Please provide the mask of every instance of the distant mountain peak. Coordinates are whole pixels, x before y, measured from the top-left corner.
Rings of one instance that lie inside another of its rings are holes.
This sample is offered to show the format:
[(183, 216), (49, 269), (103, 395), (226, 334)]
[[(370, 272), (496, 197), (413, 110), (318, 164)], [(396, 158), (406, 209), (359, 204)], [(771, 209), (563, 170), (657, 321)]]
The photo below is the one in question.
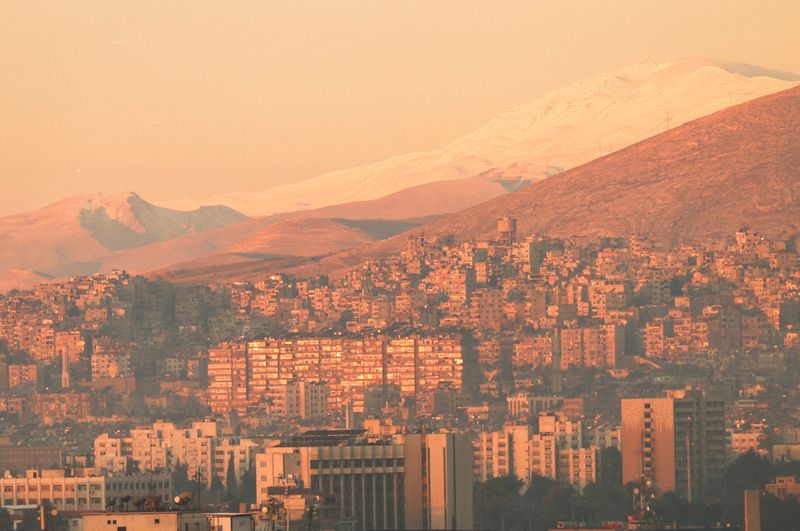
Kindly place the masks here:
[(63, 276), (96, 272), (102, 257), (114, 251), (133, 248), (178, 237), (183, 235), (221, 227), (247, 219), (243, 214), (224, 206), (198, 208), (194, 211), (182, 212), (159, 207), (148, 202), (133, 191), (111, 194), (86, 194), (66, 198), (37, 210), (0, 218), (0, 239), (4, 244), (0, 249), (0, 270), (34, 270), (44, 275)]
[(495, 117), (478, 129), (437, 149), (401, 155), (374, 163), (328, 173), (306, 181), (277, 187), (263, 192), (246, 192), (227, 194), (204, 202), (228, 204), (247, 214), (271, 214), (379, 198), (415, 186), (433, 182), (466, 178), (496, 167), (505, 167), (514, 163), (523, 163), (534, 169), (528, 177), (535, 180), (549, 177), (549, 166), (571, 168), (686, 122), (748, 100), (789, 88), (794, 76), (746, 65), (705, 58), (687, 58), (670, 61), (640, 63), (592, 76), (552, 91)]

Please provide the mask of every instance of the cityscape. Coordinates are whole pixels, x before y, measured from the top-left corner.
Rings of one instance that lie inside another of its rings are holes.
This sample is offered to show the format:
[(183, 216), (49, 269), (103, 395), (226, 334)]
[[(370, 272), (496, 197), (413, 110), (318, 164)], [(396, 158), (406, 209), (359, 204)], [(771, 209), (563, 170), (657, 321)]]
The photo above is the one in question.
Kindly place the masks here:
[[(539, 98), (506, 111), (469, 118), (483, 127), (436, 125), (423, 150), (395, 139), (397, 152), (348, 136), (344, 126), (324, 141), (343, 154), (360, 141), (363, 158), (348, 165), (327, 156), (311, 131), (343, 122), (336, 114), (315, 116), (311, 122), (249, 124), (209, 104), (215, 97), (198, 88), (203, 106), (186, 115), (184, 138), (203, 146), (192, 152), (204, 169), (182, 182), (174, 158), (149, 155), (119, 127), (124, 149), (104, 151), (90, 126), (74, 124), (74, 149), (97, 150), (65, 179), (68, 195), (37, 184), (39, 169), (62, 157), (61, 138), (41, 161), (25, 159), (27, 129), (11, 119), (21, 138), (0, 160), (8, 193), (0, 207), (0, 531), (107, 531), (630, 530), (800, 530), (800, 79), (798, 58), (769, 50), (764, 43), (784, 33), (773, 28), (741, 36), (772, 69), (712, 59), (648, 60), (619, 68), (624, 54), (597, 56), (607, 75), (586, 69), (583, 81), (554, 67), (555, 85), (542, 84), (542, 70), (518, 80)], [(249, 99), (247, 63), (271, 83), (282, 73), (269, 54), (249, 56), (249, 45), (267, 38), (254, 24), (274, 16), (276, 39), (311, 20), (329, 32), (379, 15), (394, 38), (343, 30), (330, 46), (358, 51), (367, 65), (404, 41), (414, 55), (406, 24), (423, 24), (437, 54), (462, 32), (452, 21), (496, 14), (514, 36), (546, 8), (516, 3), (443, 16), (440, 4), (317, 7), (301, 16), (286, 7), (237, 4), (224, 14), (201, 2), (187, 11), (166, 5), (131, 25), (191, 15), (191, 27), (231, 37), (191, 71), (200, 50), (186, 52), (185, 81), (162, 69), (145, 77), (165, 97), (208, 74), (208, 86), (250, 103), (258, 121), (268, 112)], [(258, 147), (256, 159), (274, 160), (285, 179), (242, 184), (244, 139), (227, 138), (225, 119), (268, 140), (274, 128), (286, 143)], [(132, 8), (113, 4), (42, 13), (42, 24), (58, 31), (78, 13), (94, 49), (96, 23), (133, 15)], [(775, 1), (774, 13), (735, 6), (719, 32), (739, 28), (737, 20), (763, 16), (764, 27), (800, 15), (797, 6)], [(145, 178), (105, 175), (92, 162), (128, 164), (131, 153), (142, 158), (138, 171), (162, 171), (152, 187)], [(665, 28), (687, 26), (688, 7), (676, 5), (630, 16), (661, 17)], [(292, 177), (283, 157), (296, 157), (290, 133), (296, 125), (308, 133), (308, 149)], [(231, 159), (229, 184), (220, 173), (208, 178), (205, 149)], [(687, 32), (688, 45), (710, 55), (729, 40)], [(170, 131), (149, 125), (144, 136), (165, 150), (181, 147)], [(127, 81), (110, 92), (136, 105), (156, 105), (149, 92), (131, 92)], [(314, 78), (291, 78), (299, 118)], [(357, 85), (345, 56), (331, 62), (350, 90)], [(627, 1), (580, 8), (620, 16)], [(212, 136), (193, 120), (204, 113), (223, 125)], [(445, 83), (445, 77), (415, 64), (423, 84)], [(53, 51), (28, 48), (32, 73)], [(471, 88), (458, 112), (476, 111), (479, 86)], [(174, 42), (158, 33), (152, 50), (172, 54)], [(598, 48), (626, 51), (633, 33)], [(285, 60), (315, 65), (300, 45)], [(11, 10), (21, 24), (34, 15), (22, 3)], [(139, 43), (138, 29), (124, 28), (117, 38)], [(508, 70), (529, 56), (509, 49)], [(181, 39), (205, 39), (164, 22)], [(315, 89), (345, 102), (332, 83)], [(385, 119), (401, 125), (403, 112), (385, 110)], [(546, 11), (574, 17), (573, 7), (557, 6)], [(436, 119), (431, 109), (417, 116), (420, 125)], [(134, 46), (129, 65), (149, 55)], [(495, 56), (473, 65), (487, 74)], [(11, 44), (24, 42), (21, 28), (8, 36)], [(622, 31), (616, 22), (597, 22), (610, 31)], [(141, 185), (152, 201), (128, 191)], [(101, 110), (105, 99), (79, 103)], [(41, 101), (31, 92), (20, 108)], [(497, 110), (512, 102), (495, 95)], [(153, 116), (177, 117), (161, 107)], [(585, 35), (596, 22), (583, 20)]]

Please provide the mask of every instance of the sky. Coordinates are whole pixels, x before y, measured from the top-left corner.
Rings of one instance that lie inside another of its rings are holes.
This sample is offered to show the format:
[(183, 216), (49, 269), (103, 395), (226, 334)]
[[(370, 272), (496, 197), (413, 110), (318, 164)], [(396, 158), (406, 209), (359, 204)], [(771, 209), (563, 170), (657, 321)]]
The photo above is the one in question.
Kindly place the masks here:
[(496, 114), (581, 78), (637, 62), (703, 56), (800, 74), (800, 3), (795, 0), (676, 0), (665, 2), (636, 0), (391, 1), (212, 1), (5, 0), (0, 19), (0, 215), (29, 210), (75, 194), (135, 191), (149, 201), (198, 198), (239, 190), (260, 190), (403, 153), (434, 148), (475, 129)]

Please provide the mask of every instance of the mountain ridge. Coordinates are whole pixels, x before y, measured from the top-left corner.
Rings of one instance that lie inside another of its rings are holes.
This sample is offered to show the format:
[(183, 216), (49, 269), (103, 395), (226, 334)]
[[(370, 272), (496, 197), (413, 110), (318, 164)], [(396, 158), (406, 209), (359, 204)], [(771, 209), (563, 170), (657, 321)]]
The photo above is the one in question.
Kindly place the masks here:
[(96, 272), (100, 257), (117, 250), (133, 249), (186, 234), (216, 228), (247, 219), (247, 217), (226, 206), (200, 208), (186, 213), (152, 205), (133, 192), (116, 194), (87, 194), (65, 198), (37, 210), (0, 218), (0, 270), (28, 270), (55, 277)]
[[(286, 264), (284, 268), (270, 270), (300, 275), (336, 274), (370, 260), (377, 259), (400, 251), (408, 235), (452, 236), (459, 240), (493, 238), (497, 218), (508, 216), (517, 218), (518, 238), (534, 235), (561, 237), (585, 236), (590, 237), (643, 235), (653, 237), (658, 245), (667, 246), (715, 237), (731, 237), (736, 230), (746, 227), (770, 236), (787, 237), (800, 235), (800, 90), (798, 86), (731, 107), (659, 134), (513, 193), (497, 197), (389, 239), (311, 262)], [(180, 275), (172, 275), (172, 281), (180, 282)]]
[[(790, 87), (787, 73), (772, 73), (781, 77), (764, 77), (769, 71), (746, 65), (702, 59), (637, 64), (575, 82), (494, 117), (478, 129), (436, 149), (404, 154), (377, 162), (335, 171), (301, 182), (272, 188), (262, 192), (242, 192), (213, 197), (213, 202), (228, 204), (246, 213), (259, 215), (311, 209), (384, 197), (410, 187), (436, 182), (469, 178), (492, 168), (524, 163), (539, 170), (529, 173), (533, 181), (548, 177), (548, 166), (571, 168), (674, 126), (744, 101)], [(194, 202), (176, 201), (161, 204), (185, 206)]]

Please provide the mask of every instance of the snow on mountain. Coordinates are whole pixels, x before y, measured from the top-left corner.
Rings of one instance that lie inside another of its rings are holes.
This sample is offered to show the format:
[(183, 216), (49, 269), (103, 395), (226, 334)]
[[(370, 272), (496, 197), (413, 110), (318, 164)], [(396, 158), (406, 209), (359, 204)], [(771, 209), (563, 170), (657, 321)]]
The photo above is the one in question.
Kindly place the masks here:
[[(201, 203), (225, 204), (251, 215), (271, 214), (378, 198), (419, 184), (466, 178), (492, 168), (518, 163), (541, 170), (525, 177), (535, 180), (581, 164), (681, 124), (748, 100), (788, 88), (794, 84), (787, 76), (744, 65), (734, 65), (712, 60), (690, 59), (670, 62), (635, 64), (610, 73), (598, 75), (554, 91), (496, 117), (476, 131), (435, 150), (406, 154), (381, 161), (325, 174), (299, 183), (281, 186), (262, 192), (238, 192), (215, 197)], [(183, 208), (196, 204), (194, 200), (162, 203)]]

